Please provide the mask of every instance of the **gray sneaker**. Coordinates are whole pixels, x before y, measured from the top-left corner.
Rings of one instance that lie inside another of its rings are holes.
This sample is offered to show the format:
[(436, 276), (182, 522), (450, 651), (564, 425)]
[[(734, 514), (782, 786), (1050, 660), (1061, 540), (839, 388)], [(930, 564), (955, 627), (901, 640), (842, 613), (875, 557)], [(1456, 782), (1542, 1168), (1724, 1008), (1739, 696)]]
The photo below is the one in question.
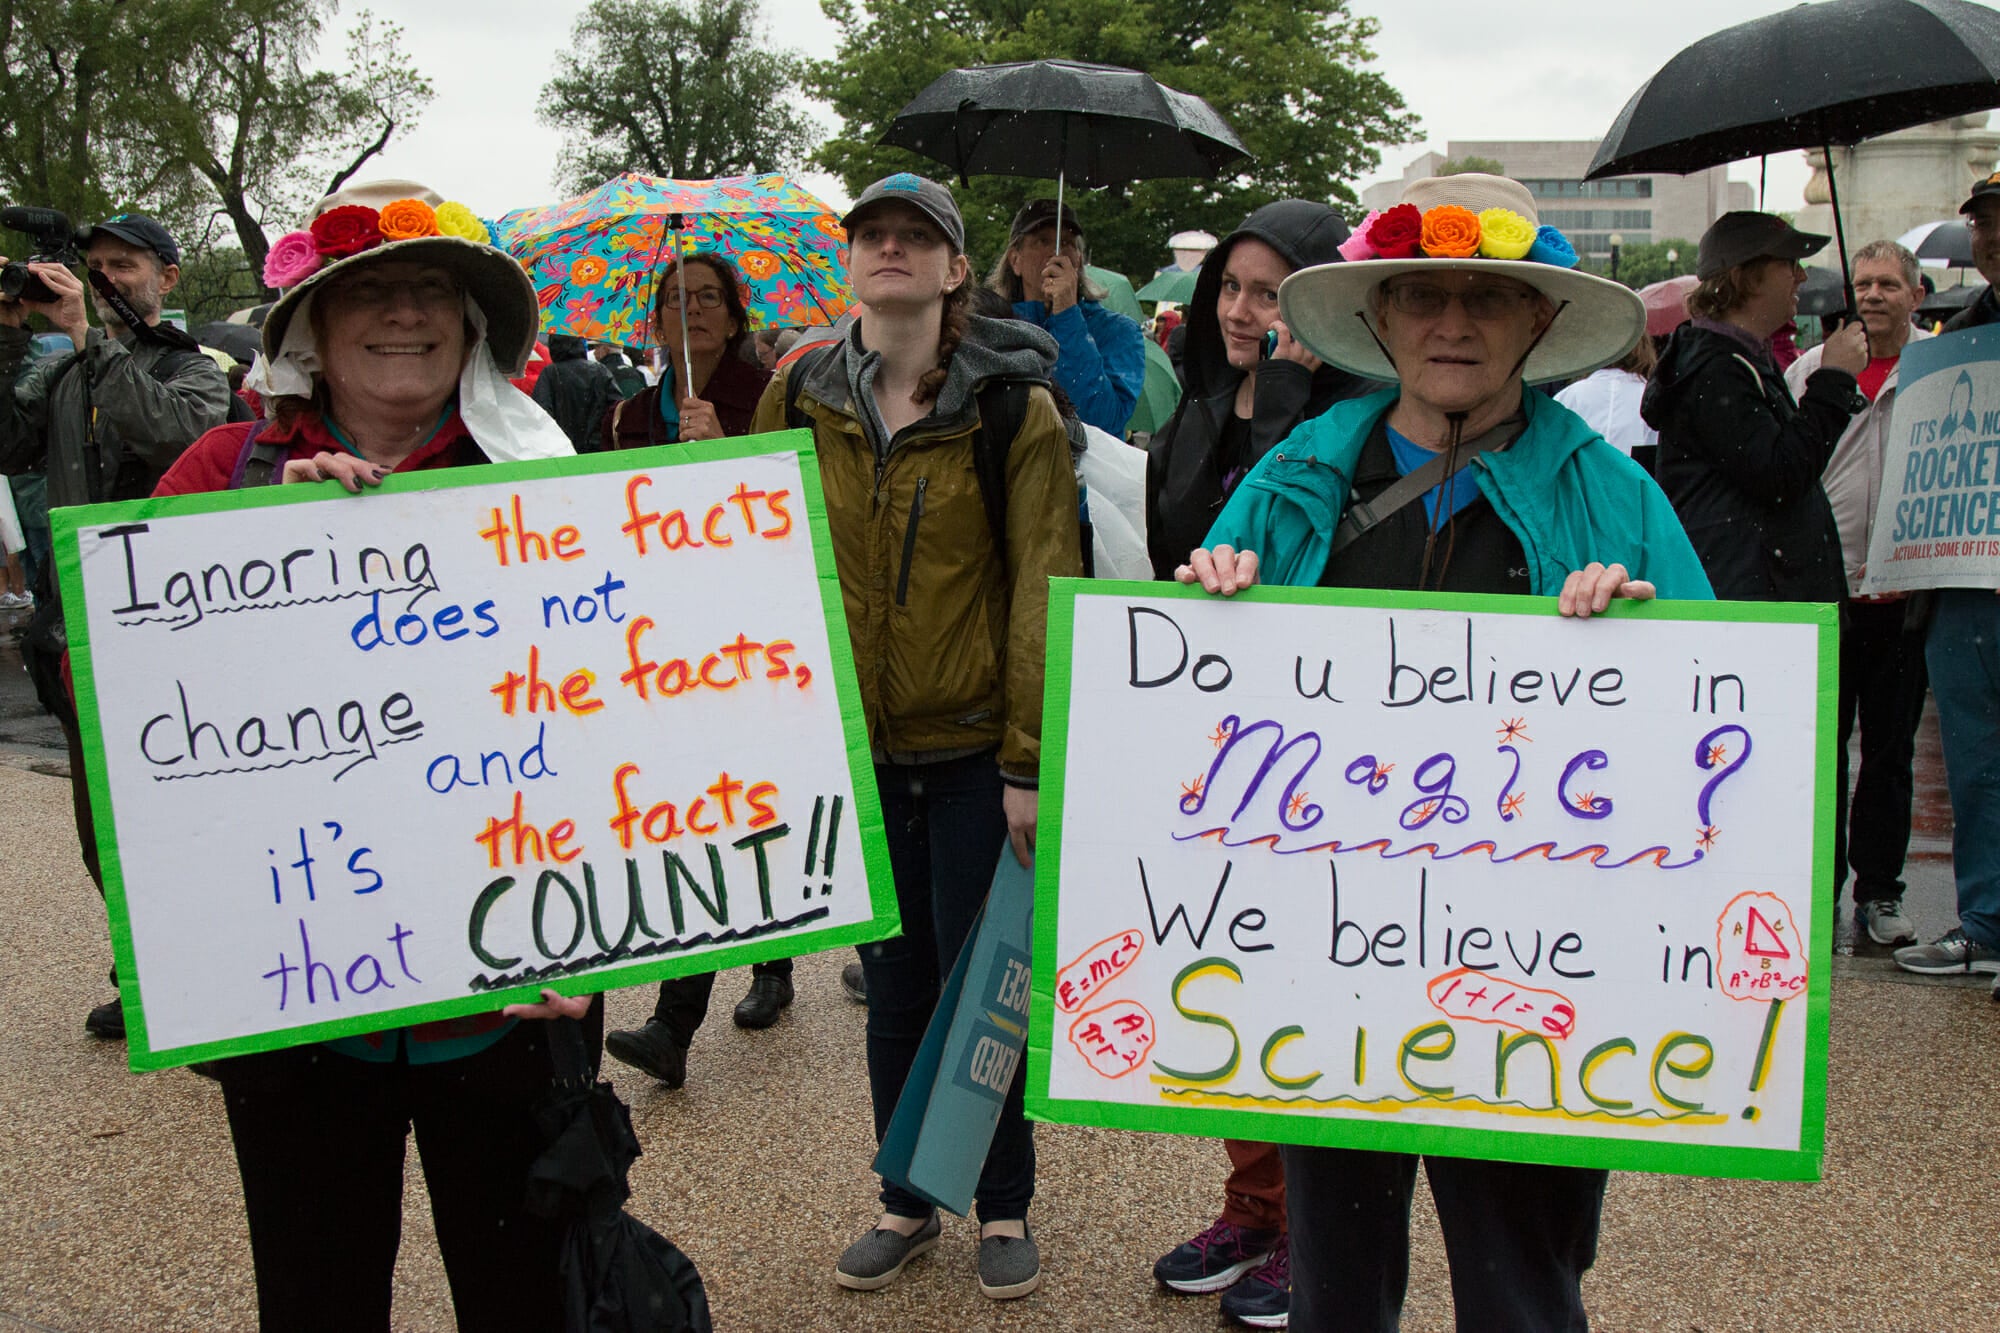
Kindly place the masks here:
[(1875, 944), (1885, 947), (1915, 944), (1918, 938), (1913, 924), (1903, 913), (1900, 901), (1892, 899), (1876, 899), (1859, 904), (1856, 909), (1857, 923)]
[(1038, 1249), (1030, 1234), (1020, 1238), (996, 1235), (982, 1238), (978, 1252), (978, 1267), (980, 1290), (988, 1298), (1002, 1300), (1026, 1296), (1038, 1288), (1041, 1280), (1041, 1269)]
[(896, 1279), (910, 1261), (934, 1248), (939, 1242), (942, 1223), (934, 1211), (923, 1226), (913, 1235), (905, 1236), (889, 1228), (872, 1229), (848, 1247), (837, 1263), (835, 1276), (838, 1284), (850, 1290), (871, 1291), (885, 1287)]
[(1969, 939), (1960, 927), (1954, 928), (1929, 945), (1915, 945), (1898, 949), (1893, 957), (1896, 965), (1904, 970), (1925, 975), (1947, 975), (1977, 973), (2000, 975), (2000, 952)]

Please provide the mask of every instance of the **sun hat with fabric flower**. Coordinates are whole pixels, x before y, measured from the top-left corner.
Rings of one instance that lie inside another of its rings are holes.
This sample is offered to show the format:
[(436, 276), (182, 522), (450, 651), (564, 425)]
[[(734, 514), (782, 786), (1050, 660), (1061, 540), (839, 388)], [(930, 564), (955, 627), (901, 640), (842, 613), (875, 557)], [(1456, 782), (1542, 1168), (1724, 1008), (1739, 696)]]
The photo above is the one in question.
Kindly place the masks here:
[(406, 180), (381, 180), (352, 185), (319, 201), (306, 228), (286, 234), (273, 244), (263, 270), (266, 284), (283, 292), (262, 324), (266, 353), (276, 357), (294, 317), (304, 308), (311, 294), (339, 275), (386, 262), (414, 262), (440, 267), (457, 278), (483, 317), (485, 338), (499, 370), (510, 376), (520, 375), (534, 346), (540, 313), (533, 286), (517, 260), (492, 244), (486, 227), (465, 205), (449, 202), (424, 185)]
[(1645, 331), (1645, 308), (1636, 293), (1618, 283), (1576, 270), (1577, 254), (1558, 229), (1540, 223), (1533, 195), (1518, 181), (1482, 173), (1463, 173), (1411, 182), (1398, 206), (1369, 217), (1341, 248), (1345, 261), (1296, 271), (1279, 288), (1280, 316), (1293, 336), (1323, 360), (1355, 374), (1390, 382), (1399, 377), (1374, 334), (1374, 293), (1384, 281), (1406, 273), (1460, 271), (1497, 274), (1535, 287), (1558, 308), (1558, 314), (1524, 364), (1522, 377), (1531, 383), (1574, 378), (1619, 360)]
[(573, 454), (567, 434), (509, 380), (521, 374), (535, 348), (541, 313), (533, 285), (517, 260), (490, 243), (489, 229), (469, 209), (409, 180), (383, 180), (350, 186), (319, 201), (307, 228), (284, 235), (270, 249), (263, 274), (267, 285), (283, 290), (262, 324), (263, 349), (246, 382), (269, 402), (290, 396), (311, 398), (322, 363), (309, 312), (313, 301), (336, 277), (391, 262), (421, 263), (450, 272), (462, 287), (472, 346), (460, 374), (455, 407), (479, 447), (495, 462)]

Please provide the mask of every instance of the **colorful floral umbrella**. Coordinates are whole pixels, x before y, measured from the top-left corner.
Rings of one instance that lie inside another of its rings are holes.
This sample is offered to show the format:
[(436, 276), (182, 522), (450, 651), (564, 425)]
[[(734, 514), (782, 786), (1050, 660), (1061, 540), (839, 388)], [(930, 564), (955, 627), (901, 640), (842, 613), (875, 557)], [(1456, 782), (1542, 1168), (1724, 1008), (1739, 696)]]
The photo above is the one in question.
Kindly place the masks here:
[(653, 342), (649, 318), (657, 273), (679, 252), (714, 251), (729, 259), (742, 281), (752, 329), (830, 325), (853, 301), (840, 255), (846, 236), (830, 206), (779, 174), (684, 181), (627, 173), (582, 196), (548, 206), (517, 210), (499, 219), (494, 239), (524, 264), (538, 292), (544, 331), (637, 347)]

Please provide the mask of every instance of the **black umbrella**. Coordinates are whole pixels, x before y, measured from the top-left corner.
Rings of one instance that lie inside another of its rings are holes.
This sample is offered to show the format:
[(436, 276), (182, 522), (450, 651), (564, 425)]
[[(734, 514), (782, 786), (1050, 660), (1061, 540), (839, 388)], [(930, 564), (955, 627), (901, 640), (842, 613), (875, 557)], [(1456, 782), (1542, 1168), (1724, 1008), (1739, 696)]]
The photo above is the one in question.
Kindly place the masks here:
[(1842, 274), (1829, 269), (1808, 266), (1806, 280), (1798, 293), (1798, 314), (1802, 316), (1825, 316), (1844, 312), (1848, 305), (1848, 287)]
[(1949, 268), (1974, 268), (1969, 230), (1962, 218), (1921, 224), (1898, 238), (1899, 243), (1909, 248), (1919, 261), (1942, 262)]
[(222, 321), (212, 321), (195, 330), (192, 335), (197, 343), (223, 351), (239, 362), (248, 365), (261, 349), (261, 334), (258, 328), (247, 324)]
[(1827, 150), (1829, 190), (1844, 273), (1848, 263), (1830, 149), (1907, 127), (2000, 105), (2000, 12), (1965, 0), (1828, 0), (1793, 8), (1713, 33), (1676, 54), (1629, 100), (1603, 139), (1585, 179), (1659, 172), (1685, 174), (1771, 152), (1816, 148)]
[(1970, 306), (1988, 290), (1984, 283), (1954, 287), (1944, 288), (1926, 296), (1918, 307), (1919, 313), (1936, 318), (1941, 318)]
[(624, 1211), (630, 1165), (641, 1153), (627, 1109), (608, 1084), (590, 1075), (580, 1023), (567, 1018), (548, 1021), (556, 1078), (549, 1094), (536, 1109), (535, 1119), (549, 1146), (530, 1168), (526, 1202), (531, 1213), (568, 1222), (560, 1263), (564, 1289), (564, 1333), (711, 1333), (712, 1325), (705, 1290), (695, 1267), (678, 1248)]
[(1044, 60), (964, 68), (941, 75), (899, 112), (880, 142), (918, 152), (957, 171), (962, 185), (973, 174), (1058, 178), (1058, 205), (1067, 180), (1089, 187), (1168, 177), (1214, 178), (1229, 166), (1250, 156), (1229, 125), (1202, 99), (1165, 86), (1137, 70), (1065, 60)]

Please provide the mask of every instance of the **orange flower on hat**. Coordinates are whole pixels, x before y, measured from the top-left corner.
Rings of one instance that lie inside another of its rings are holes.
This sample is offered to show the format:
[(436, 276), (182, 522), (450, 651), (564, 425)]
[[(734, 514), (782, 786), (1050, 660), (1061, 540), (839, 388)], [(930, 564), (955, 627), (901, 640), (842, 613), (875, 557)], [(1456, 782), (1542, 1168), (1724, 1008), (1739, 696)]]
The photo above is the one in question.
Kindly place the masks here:
[(573, 282), (581, 286), (595, 285), (605, 277), (608, 271), (608, 263), (596, 255), (586, 255), (577, 259), (570, 268), (570, 277)]
[(430, 205), (415, 199), (401, 199), (387, 204), (380, 211), (379, 226), (386, 241), (393, 242), (416, 239), (438, 235), (437, 218)]
[(1479, 217), (1467, 209), (1454, 205), (1441, 205), (1423, 213), (1421, 244), (1426, 256), (1436, 258), (1468, 258), (1478, 253), (1480, 240)]
[(740, 256), (739, 263), (744, 272), (753, 279), (760, 280), (767, 279), (778, 274), (782, 267), (782, 262), (776, 255), (764, 250), (747, 250)]

